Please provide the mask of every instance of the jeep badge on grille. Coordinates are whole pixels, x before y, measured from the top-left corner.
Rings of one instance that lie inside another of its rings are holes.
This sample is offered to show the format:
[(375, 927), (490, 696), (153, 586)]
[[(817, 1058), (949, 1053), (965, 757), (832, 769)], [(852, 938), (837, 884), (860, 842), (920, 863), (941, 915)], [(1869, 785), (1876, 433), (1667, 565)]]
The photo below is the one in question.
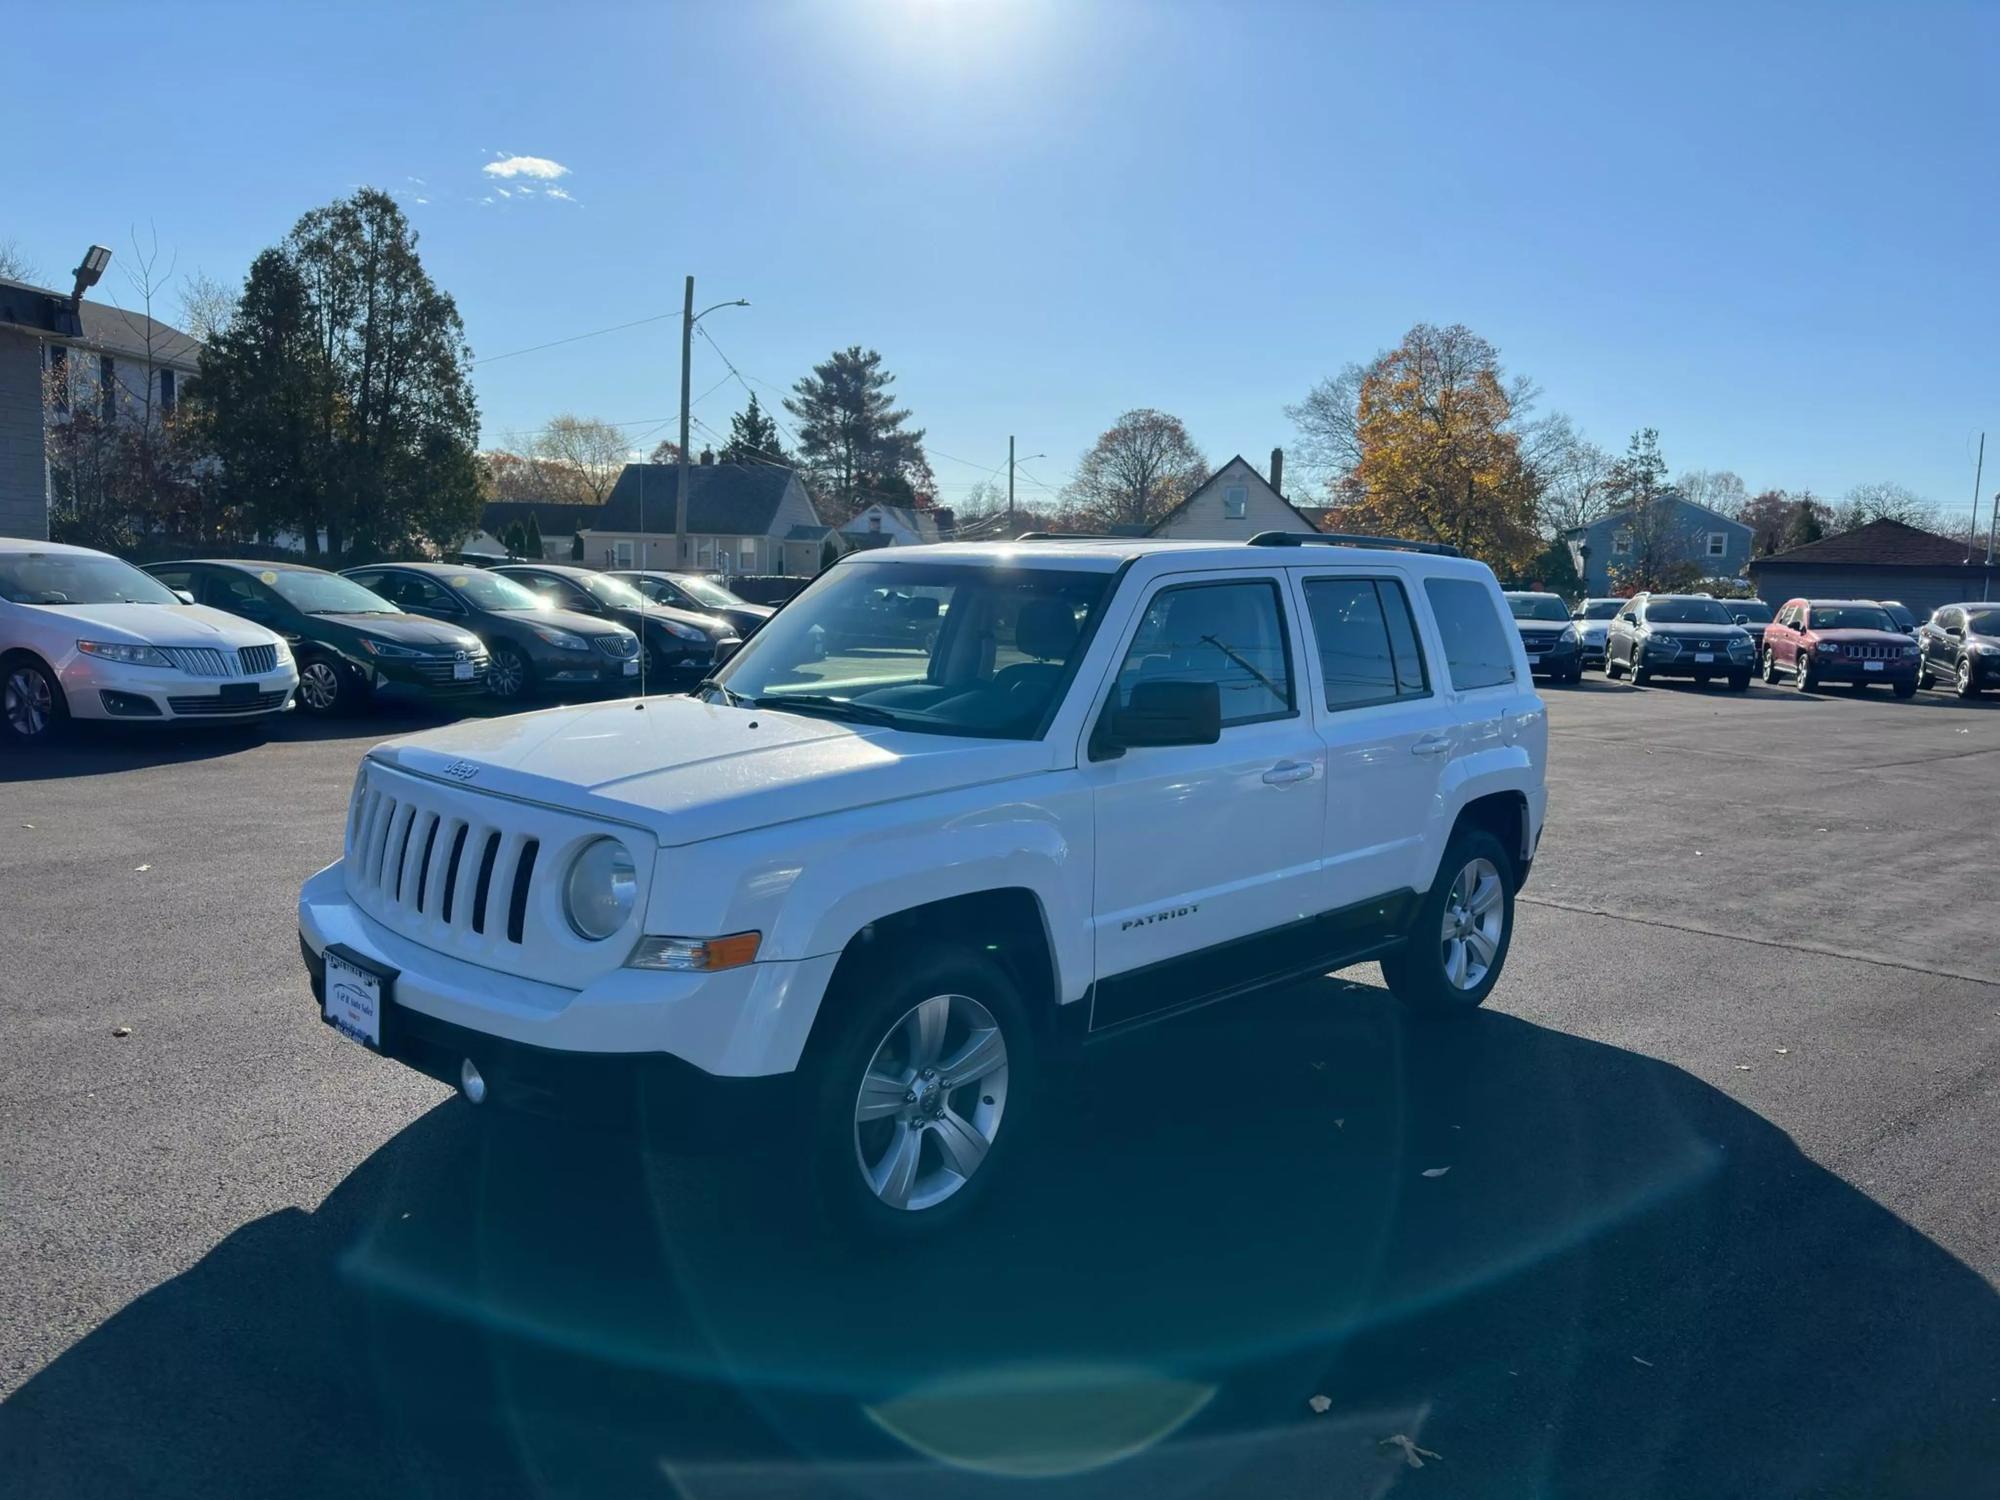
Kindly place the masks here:
[(468, 781), (479, 773), (480, 768), (477, 764), (463, 760), (457, 760), (443, 767), (443, 774), (462, 781)]

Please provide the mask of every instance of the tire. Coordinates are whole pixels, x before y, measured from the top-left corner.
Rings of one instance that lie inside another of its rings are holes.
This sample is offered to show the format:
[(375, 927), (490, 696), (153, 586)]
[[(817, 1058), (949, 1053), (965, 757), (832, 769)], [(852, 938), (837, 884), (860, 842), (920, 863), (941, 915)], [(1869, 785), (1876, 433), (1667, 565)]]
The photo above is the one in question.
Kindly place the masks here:
[(1917, 684), (1913, 681), (1899, 681), (1893, 684), (1894, 695), (1899, 699), (1912, 699), (1917, 693)]
[(1767, 647), (1763, 653), (1762, 672), (1763, 681), (1768, 684), (1775, 685), (1779, 680), (1774, 651)]
[(1607, 653), (1603, 668), (1607, 680), (1617, 680), (1620, 675), (1620, 665)]
[(494, 699), (510, 703), (522, 701), (530, 694), (533, 686), (532, 669), (526, 656), (517, 646), (503, 641), (493, 646), (486, 683), (486, 690)]
[(24, 747), (51, 744), (61, 737), (69, 720), (66, 699), (53, 673), (39, 660), (24, 655), (13, 658), (0, 667), (0, 738), (11, 744)]
[(1929, 669), (1928, 662), (1920, 662), (1916, 676), (1916, 686), (1920, 689), (1927, 690), (1934, 685), (1934, 679)]
[(1752, 674), (1747, 671), (1729, 674), (1728, 683), (1729, 690), (1733, 692), (1747, 692), (1750, 687)]
[(1645, 686), (1653, 680), (1653, 675), (1650, 670), (1639, 663), (1636, 658), (1630, 669), (1631, 680), (1634, 686)]
[[(1500, 977), (1511, 942), (1515, 911), (1513, 861), (1497, 839), (1483, 828), (1459, 830), (1450, 841), (1430, 891), (1420, 901), (1402, 947), (1380, 961), (1390, 992), (1413, 1009), (1436, 1013), (1470, 1011), (1484, 1002)], [(1490, 898), (1483, 895), (1489, 878), (1498, 883)], [(1468, 934), (1480, 931), (1483, 941)]]
[(355, 685), (335, 660), (321, 655), (304, 657), (299, 666), (300, 681), (296, 696), (298, 706), (303, 712), (314, 717), (327, 717), (346, 712), (354, 706), (359, 694)]
[(1980, 692), (1972, 673), (1972, 668), (1969, 658), (1962, 658), (1958, 665), (1954, 688), (1956, 696), (1962, 700), (1976, 699)]
[(1801, 654), (1794, 664), (1794, 688), (1801, 693), (1815, 692), (1820, 686), (1819, 680), (1813, 672), (1810, 657)]
[[(1028, 1127), (1037, 1075), (1034, 1032), (1018, 990), (1002, 968), (979, 952), (941, 945), (886, 967), (866, 966), (843, 980), (817, 1024), (831, 1028), (808, 1055), (813, 1072), (805, 1092), (813, 1193), (834, 1223), (873, 1239), (907, 1240), (944, 1231), (974, 1212)], [(955, 1087), (948, 1079), (955, 1058), (967, 1068), (986, 1067)]]

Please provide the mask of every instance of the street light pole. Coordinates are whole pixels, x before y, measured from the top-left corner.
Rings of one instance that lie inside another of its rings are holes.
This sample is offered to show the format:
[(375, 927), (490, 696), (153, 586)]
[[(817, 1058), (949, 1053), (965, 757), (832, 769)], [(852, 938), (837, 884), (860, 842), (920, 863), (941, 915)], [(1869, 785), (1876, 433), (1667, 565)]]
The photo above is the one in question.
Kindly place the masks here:
[(1008, 483), (1008, 523), (1011, 528), (1014, 520), (1015, 502), (1015, 436), (1009, 436)]
[(682, 339), (678, 468), (673, 552), (669, 564), (670, 571), (681, 570), (685, 546), (689, 472), (691, 343), (694, 324), (694, 277), (690, 274), (685, 279)]

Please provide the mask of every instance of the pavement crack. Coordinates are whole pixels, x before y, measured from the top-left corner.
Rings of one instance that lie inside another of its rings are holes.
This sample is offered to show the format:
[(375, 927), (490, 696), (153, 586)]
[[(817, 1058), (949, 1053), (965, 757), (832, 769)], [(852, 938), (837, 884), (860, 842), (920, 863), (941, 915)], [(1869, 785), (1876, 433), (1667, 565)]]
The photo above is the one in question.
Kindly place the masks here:
[(1692, 923), (1672, 921), (1607, 908), (1519, 895), (1516, 902), (1578, 914), (1592, 915), (1672, 931), (1677, 931), (1786, 951), (1812, 954), (1939, 979), (1952, 979), (2000, 989), (2000, 979), (1939, 966), (1928, 966), (1824, 945), (1794, 942), (1733, 932)]

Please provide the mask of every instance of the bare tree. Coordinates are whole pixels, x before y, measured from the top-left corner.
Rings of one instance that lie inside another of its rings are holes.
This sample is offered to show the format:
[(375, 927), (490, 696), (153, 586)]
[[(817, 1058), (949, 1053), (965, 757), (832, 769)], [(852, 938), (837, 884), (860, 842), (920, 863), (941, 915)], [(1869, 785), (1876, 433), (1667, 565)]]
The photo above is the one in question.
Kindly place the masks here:
[(1538, 516), (1542, 532), (1554, 538), (1599, 518), (1610, 508), (1615, 461), (1608, 452), (1582, 437), (1567, 414), (1556, 413), (1531, 424), (1522, 433), (1522, 458), (1539, 482)]
[(178, 301), (181, 329), (205, 344), (211, 342), (226, 329), (235, 311), (238, 300), (237, 293), (225, 283), (197, 269), (183, 277)]
[(1928, 530), (1941, 531), (1949, 525), (1962, 532), (1963, 525), (1948, 519), (1940, 507), (1901, 485), (1890, 481), (1877, 481), (1857, 485), (1850, 489), (1833, 511), (1831, 521), (1834, 531), (1845, 531), (1879, 520), (1891, 520)]
[(527, 451), (556, 474), (562, 475), (569, 493), (579, 503), (603, 504), (629, 457), (628, 442), (619, 429), (604, 420), (565, 413), (554, 417), (532, 440)]
[(33, 283), (39, 279), (39, 268), (20, 248), (18, 241), (11, 238), (0, 242), (0, 276), (17, 281)]
[(1726, 516), (1734, 517), (1748, 502), (1749, 494), (1742, 478), (1730, 470), (1688, 470), (1676, 477), (1672, 485), (1685, 499)]
[(1371, 367), (1352, 362), (1336, 375), (1320, 381), (1300, 403), (1284, 408), (1299, 433), (1292, 450), (1295, 471), (1307, 478), (1335, 485), (1359, 467), (1362, 455), (1359, 420), (1360, 392)]
[(1134, 409), (1123, 414), (1083, 457), (1063, 497), (1069, 505), (1098, 525), (1153, 525), (1209, 476), (1210, 466), (1177, 417), (1151, 409)]

